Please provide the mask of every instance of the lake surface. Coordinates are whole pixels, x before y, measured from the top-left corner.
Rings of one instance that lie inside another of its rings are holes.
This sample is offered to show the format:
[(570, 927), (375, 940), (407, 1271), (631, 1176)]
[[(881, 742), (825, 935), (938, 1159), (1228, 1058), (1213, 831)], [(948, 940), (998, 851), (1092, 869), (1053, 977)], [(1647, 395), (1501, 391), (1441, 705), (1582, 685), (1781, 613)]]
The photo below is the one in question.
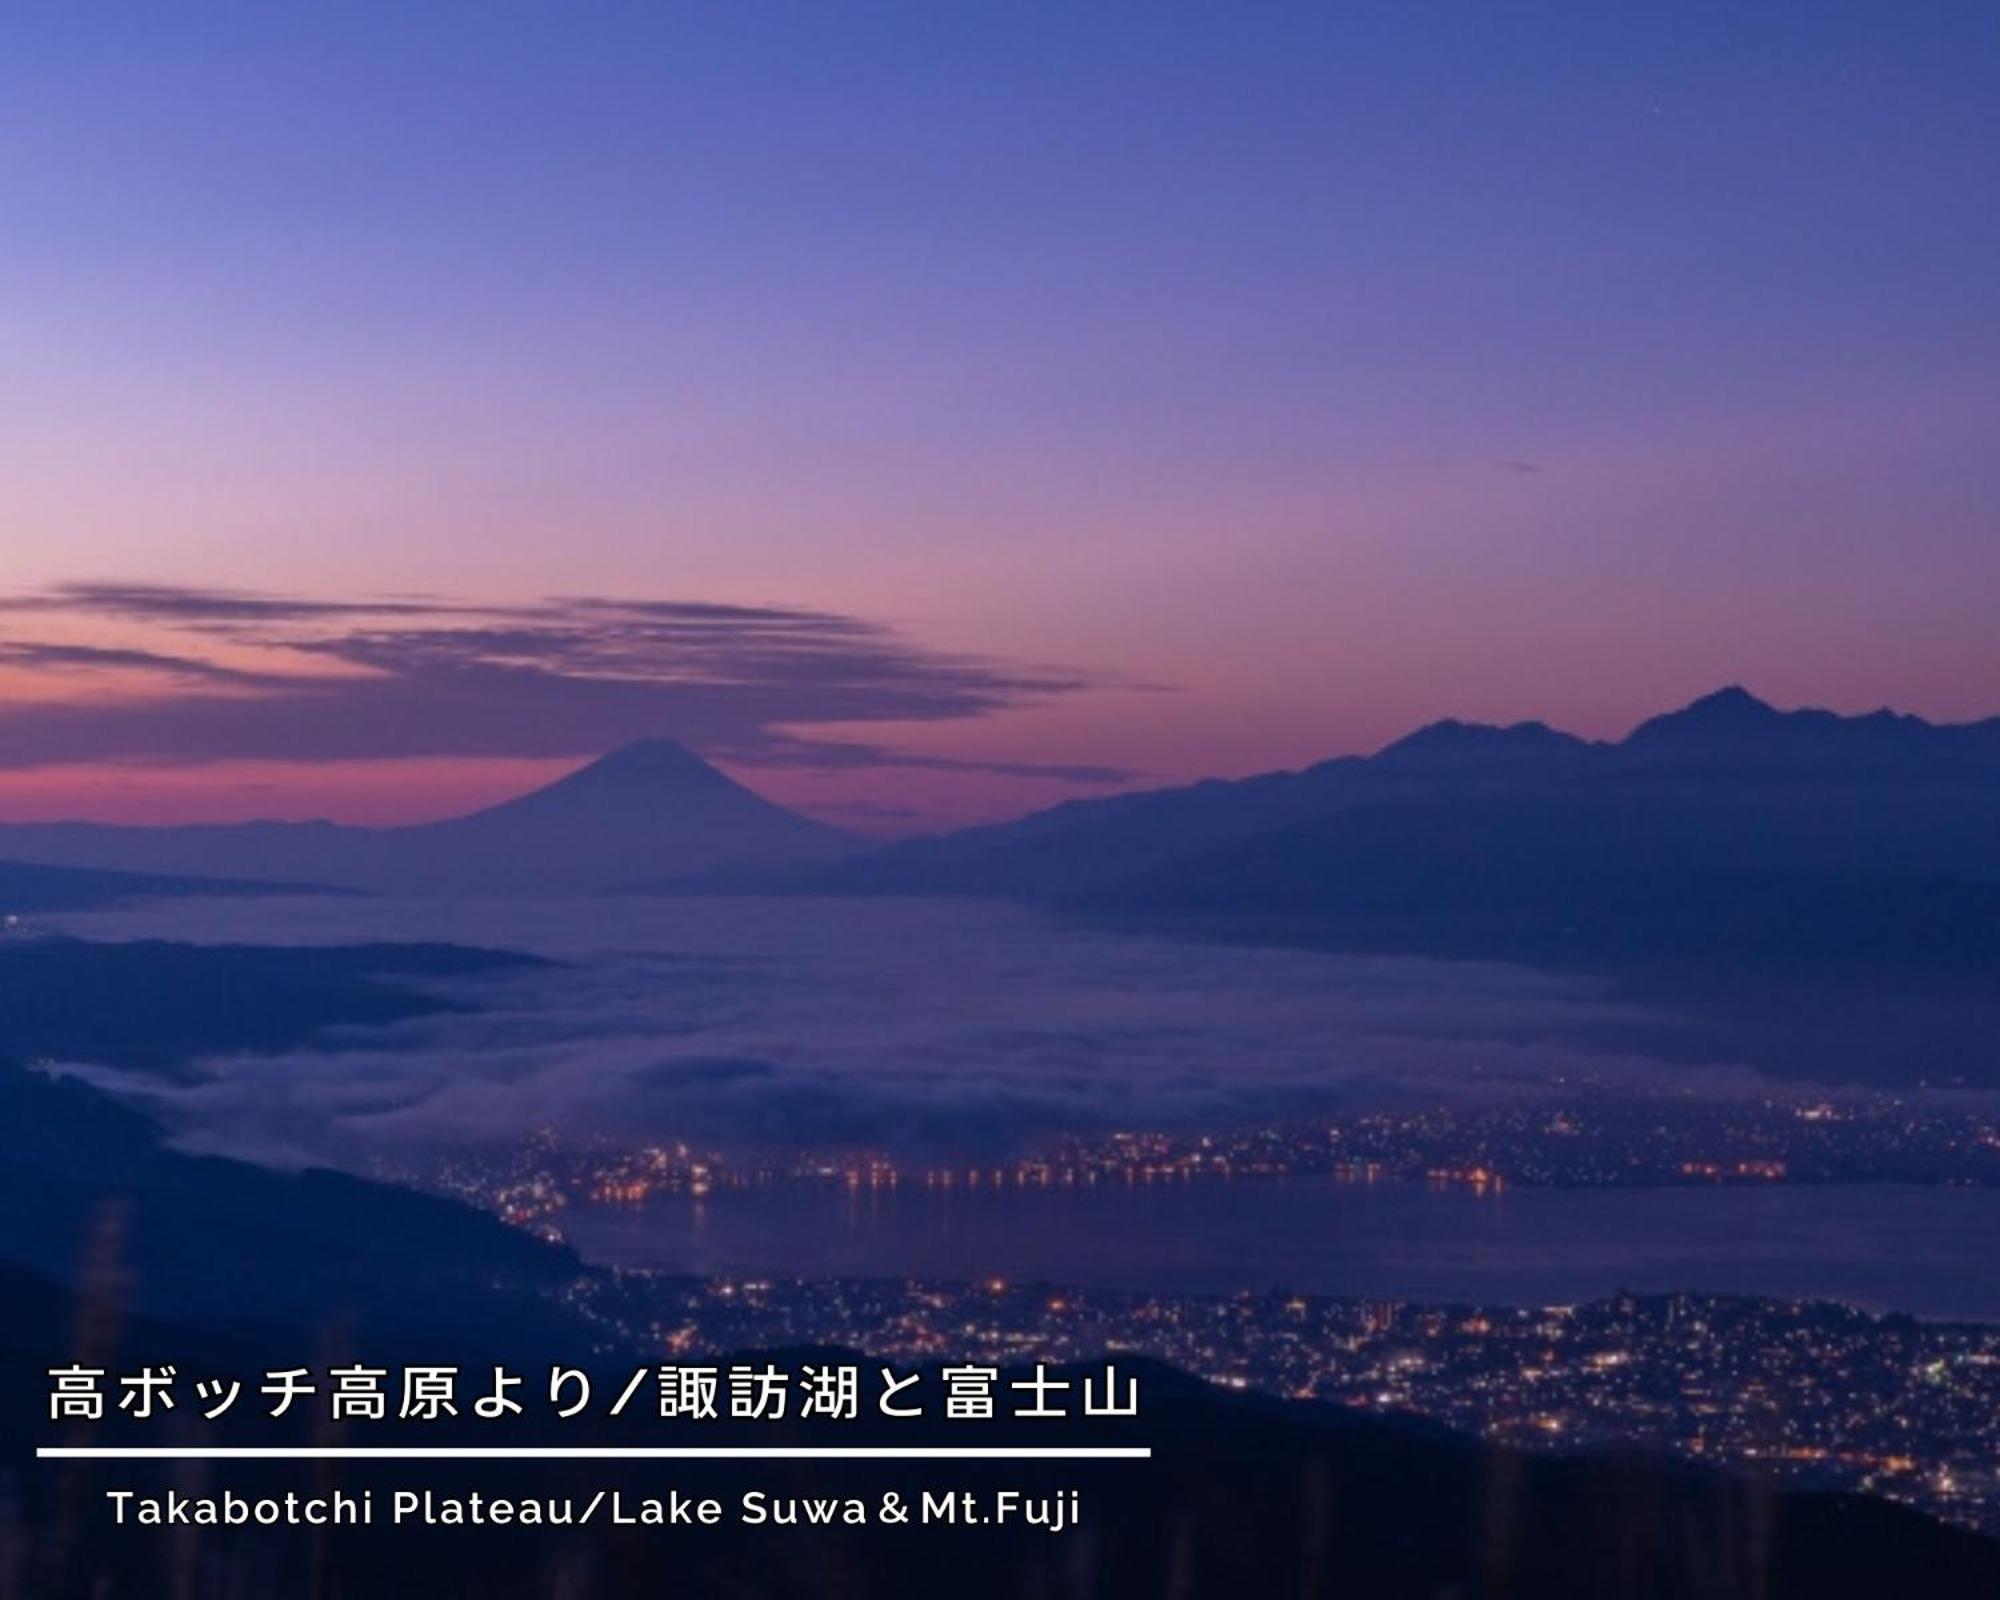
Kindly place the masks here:
[(663, 1198), (637, 1210), (593, 1206), (566, 1214), (566, 1233), (589, 1260), (697, 1273), (961, 1278), (991, 1275), (1097, 1287), (1194, 1293), (1276, 1288), (1340, 1296), (1536, 1304), (1568, 1303), (1626, 1288), (1642, 1291), (1694, 1289), (1834, 1300), (1931, 1317), (2000, 1321), (2000, 1192), (1884, 1185), (1602, 1190), (1514, 1189), (1495, 1197), (1400, 1183), (1370, 1185), (1309, 1178), (1042, 1190), (873, 1192), (790, 1186)]

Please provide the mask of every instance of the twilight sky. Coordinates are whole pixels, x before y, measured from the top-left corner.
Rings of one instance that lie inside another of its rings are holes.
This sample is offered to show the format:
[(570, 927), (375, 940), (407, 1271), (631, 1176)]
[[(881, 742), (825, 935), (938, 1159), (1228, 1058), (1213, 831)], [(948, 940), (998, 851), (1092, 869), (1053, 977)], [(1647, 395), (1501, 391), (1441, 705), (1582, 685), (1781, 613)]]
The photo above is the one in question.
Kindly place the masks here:
[(678, 733), (776, 796), (885, 829), (997, 815), (1111, 783), (1290, 765), (1377, 743), (1436, 715), (1544, 719), (1597, 734), (1732, 679), (1777, 700), (1969, 717), (2000, 708), (2000, 11), (1987, 4), (1772, 2), (1637, 9), (1586, 4), (57, 6), (10, 7), (0, 92), (0, 816), (430, 815), (496, 796), (636, 732)]

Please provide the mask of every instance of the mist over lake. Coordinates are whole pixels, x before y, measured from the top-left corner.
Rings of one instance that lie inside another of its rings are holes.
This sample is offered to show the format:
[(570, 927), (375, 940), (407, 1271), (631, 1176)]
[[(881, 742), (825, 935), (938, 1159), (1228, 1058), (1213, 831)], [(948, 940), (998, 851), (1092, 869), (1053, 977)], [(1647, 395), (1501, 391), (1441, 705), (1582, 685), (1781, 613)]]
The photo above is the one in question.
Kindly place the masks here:
[(1083, 930), (1009, 904), (949, 900), (617, 897), (569, 900), (445, 901), (312, 896), (166, 901), (57, 919), (55, 928), (89, 938), (311, 944), (418, 939), (530, 952), (556, 965), (425, 984), (465, 1006), (388, 1025), (329, 1030), (305, 1050), (195, 1062), (190, 1083), (126, 1082), (157, 1102), (186, 1144), (278, 1159), (361, 1162), (377, 1152), (491, 1145), (543, 1128), (632, 1139), (691, 1138), (729, 1149), (851, 1145), (1004, 1150), (1057, 1132), (1238, 1122), (1361, 1103), (1512, 1090), (1562, 1080), (1679, 1081), (1728, 1091), (1753, 1080), (1739, 1069), (1648, 1054), (1663, 1020), (1612, 1000), (1595, 981), (1505, 965), (1222, 947)]

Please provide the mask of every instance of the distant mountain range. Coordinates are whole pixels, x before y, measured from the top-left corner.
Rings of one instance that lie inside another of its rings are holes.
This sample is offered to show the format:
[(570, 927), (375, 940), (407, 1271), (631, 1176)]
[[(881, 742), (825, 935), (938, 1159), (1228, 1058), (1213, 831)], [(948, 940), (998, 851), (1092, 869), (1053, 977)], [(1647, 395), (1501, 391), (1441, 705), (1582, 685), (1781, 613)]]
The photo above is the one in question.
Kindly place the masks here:
[(567, 892), (774, 881), (830, 893), (964, 894), (1202, 909), (1332, 903), (1343, 889), (1320, 872), (1328, 853), (1380, 857), (1382, 850), (1517, 848), (1530, 810), (1594, 873), (1605, 850), (1681, 867), (1840, 870), (2000, 879), (2000, 718), (1947, 726), (1885, 711), (1850, 718), (1815, 709), (1784, 712), (1733, 686), (1646, 722), (1620, 742), (1591, 742), (1531, 721), (1504, 727), (1441, 720), (1367, 757), (1339, 757), (1304, 769), (1075, 801), (1010, 822), (876, 847), (767, 801), (671, 739), (630, 743), (546, 787), (466, 816), (421, 825), (373, 828), (318, 822), (139, 827), (84, 823), (0, 824), (0, 862), (146, 875), (307, 884), (385, 892)]
[(95, 909), (143, 898), (213, 895), (253, 895), (282, 893), (304, 887), (265, 880), (238, 880), (107, 871), (0, 861), (0, 927), (6, 926), (5, 919), (31, 914)]
[[(1804, 1074), (2000, 1084), (2000, 719), (1941, 726), (1910, 715), (1782, 711), (1733, 686), (1646, 722), (1621, 741), (1592, 742), (1531, 722), (1502, 727), (1436, 722), (1367, 757), (1341, 757), (1305, 769), (1069, 803), (1011, 822), (875, 848), (767, 802), (670, 740), (630, 744), (552, 785), (470, 816), (421, 826), (373, 829), (319, 823), (160, 828), (60, 824), (0, 826), (0, 862), (431, 894), (759, 888), (809, 893), (1000, 896), (1103, 923), (1202, 938), (1529, 963), (1602, 973), (1639, 999), (1664, 1002), (1707, 1032), (1697, 1049)], [(38, 896), (106, 893), (107, 883), (65, 885), (46, 878), (17, 885)]]
[(814, 874), (814, 887), (845, 892), (957, 893), (1214, 909), (1225, 904), (1268, 910), (1274, 898), (1330, 905), (1339, 886), (1315, 880), (1311, 864), (1329, 848), (1373, 856), (1378, 845), (1466, 852), (1468, 826), (1496, 849), (1504, 842), (1479, 817), (1533, 809), (1576, 850), (1602, 855), (1575, 825), (1597, 819), (1635, 834), (1615, 842), (1619, 852), (1683, 866), (1691, 856), (1747, 868), (1795, 865), (2000, 878), (2000, 719), (1944, 726), (1885, 711), (1849, 718), (1818, 710), (1780, 711), (1734, 686), (1644, 723), (1621, 742), (1590, 742), (1531, 721), (1503, 727), (1442, 720), (1365, 757), (1341, 757), (1303, 769), (1069, 803), (1013, 822), (903, 842)]
[(0, 861), (105, 871), (290, 882), (387, 893), (583, 893), (651, 886), (724, 870), (798, 868), (832, 860), (856, 848), (848, 835), (768, 802), (672, 740), (652, 739), (629, 744), (544, 788), (463, 817), (414, 826), (371, 828), (321, 822), (139, 827), (70, 823), (0, 825)]
[(1552, 965), (1606, 974), (1630, 997), (1666, 1003), (1698, 1034), (1685, 1048), (1804, 1075), (2000, 1084), (2000, 719), (1949, 726), (1885, 712), (1847, 718), (1820, 710), (1782, 711), (1732, 687), (1644, 723), (1621, 742), (1588, 742), (1532, 722), (1503, 727), (1437, 722), (1367, 758), (1341, 758), (1298, 771), (1073, 803), (1007, 824), (903, 843), (814, 872), (802, 884), (815, 892), (989, 895), (1044, 904), (1100, 922), (1204, 938)]

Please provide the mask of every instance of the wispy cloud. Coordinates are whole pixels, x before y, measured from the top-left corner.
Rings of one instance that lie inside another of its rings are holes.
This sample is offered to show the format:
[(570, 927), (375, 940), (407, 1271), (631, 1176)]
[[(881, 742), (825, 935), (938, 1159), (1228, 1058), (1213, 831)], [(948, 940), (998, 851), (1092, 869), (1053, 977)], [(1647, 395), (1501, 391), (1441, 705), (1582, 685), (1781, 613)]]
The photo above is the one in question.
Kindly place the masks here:
[[(152, 584), (86, 582), (0, 599), (0, 664), (44, 678), (43, 693), (0, 703), (0, 768), (87, 761), (265, 759), (305, 761), (433, 756), (565, 757), (592, 753), (636, 737), (670, 734), (718, 758), (754, 766), (936, 766), (1100, 784), (1127, 774), (1092, 765), (965, 761), (901, 752), (882, 742), (814, 737), (814, 727), (910, 724), (979, 717), (1091, 688), (1085, 675), (932, 649), (869, 619), (809, 608), (577, 596), (495, 605), (431, 596), (324, 598)], [(117, 675), (120, 694), (66, 692)]]
[(0, 663), (38, 674), (142, 674), (173, 683), (271, 685), (282, 680), (198, 658), (139, 649), (0, 639)]

